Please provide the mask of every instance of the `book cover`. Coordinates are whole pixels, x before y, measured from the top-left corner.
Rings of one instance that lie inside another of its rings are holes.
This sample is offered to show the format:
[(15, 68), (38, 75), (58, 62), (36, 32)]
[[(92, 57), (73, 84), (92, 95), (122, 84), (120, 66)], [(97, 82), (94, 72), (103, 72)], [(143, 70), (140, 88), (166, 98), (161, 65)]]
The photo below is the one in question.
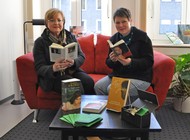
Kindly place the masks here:
[(83, 89), (82, 84), (80, 80), (81, 79), (73, 78), (72, 79), (64, 80), (62, 80), (62, 110), (66, 111), (71, 110), (77, 109), (81, 108), (81, 96), (83, 93)]
[(102, 115), (96, 114), (79, 114), (73, 113), (75, 114), (71, 113), (73, 114), (62, 115), (64, 116), (60, 117), (60, 120), (64, 121), (71, 124), (75, 127), (83, 127), (81, 126), (87, 127), (91, 127), (93, 125), (98, 123), (104, 119), (100, 116)]
[(108, 43), (110, 47), (114, 52), (116, 55), (122, 55), (126, 58), (132, 56), (132, 54), (128, 46), (122, 38), (121, 40), (120, 40), (114, 44), (111, 44), (113, 43), (109, 40), (107, 40)]
[(107, 100), (101, 100), (97, 101), (94, 101), (86, 104), (82, 109), (83, 112), (96, 113), (101, 113), (106, 106), (107, 104)]
[(122, 107), (125, 106), (127, 101), (128, 95), (130, 84), (130, 80), (125, 78), (113, 77), (112, 80), (110, 89), (108, 97), (107, 106), (105, 107), (109, 110), (111, 110), (117, 112), (121, 112)]
[(171, 42), (176, 45), (180, 44), (184, 44), (182, 40), (174, 33), (173, 32), (170, 32), (166, 33), (166, 35)]
[(60, 45), (55, 43), (51, 43), (53, 44), (49, 46), (50, 61), (53, 62), (54, 62), (58, 59), (74, 59), (78, 57), (78, 44), (75, 42), (71, 42), (73, 43), (70, 43), (65, 46)]
[(190, 44), (190, 24), (179, 24), (178, 27), (178, 35), (180, 39), (185, 43), (183, 44)]

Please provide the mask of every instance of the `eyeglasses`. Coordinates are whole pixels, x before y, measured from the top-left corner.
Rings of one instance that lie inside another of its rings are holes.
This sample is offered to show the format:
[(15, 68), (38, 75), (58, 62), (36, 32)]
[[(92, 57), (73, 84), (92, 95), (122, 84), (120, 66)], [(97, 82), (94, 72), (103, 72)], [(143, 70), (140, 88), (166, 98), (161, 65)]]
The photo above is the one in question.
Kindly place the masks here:
[(47, 21), (51, 23), (57, 23), (55, 22), (59, 23), (63, 23), (65, 21), (61, 20), (54, 20), (52, 19)]

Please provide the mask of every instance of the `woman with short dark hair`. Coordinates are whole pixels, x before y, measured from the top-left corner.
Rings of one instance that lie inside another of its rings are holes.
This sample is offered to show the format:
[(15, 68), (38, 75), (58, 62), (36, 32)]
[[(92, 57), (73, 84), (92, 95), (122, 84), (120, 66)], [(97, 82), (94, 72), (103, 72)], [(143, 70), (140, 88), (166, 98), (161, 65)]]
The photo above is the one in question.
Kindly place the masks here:
[(113, 19), (117, 32), (110, 39), (113, 45), (114, 44), (122, 39), (124, 40), (126, 45), (130, 50), (132, 55), (127, 57), (123, 54), (121, 48), (117, 47), (120, 53), (116, 54), (112, 49), (109, 49), (108, 57), (107, 57), (106, 61), (106, 65), (113, 70), (112, 71), (112, 72), (105, 77), (99, 80), (95, 85), (95, 90), (96, 94), (99, 94), (108, 95), (113, 75), (114, 76), (116, 77), (127, 78), (131, 80), (130, 90), (129, 88), (129, 93), (132, 97), (137, 95), (137, 88), (144, 90), (145, 90), (151, 85), (153, 73), (153, 65), (154, 61), (153, 56), (153, 50), (151, 41), (147, 34), (143, 31), (138, 29), (135, 27), (131, 25), (132, 21), (131, 14), (130, 10), (129, 10), (125, 8), (118, 8), (113, 15)]

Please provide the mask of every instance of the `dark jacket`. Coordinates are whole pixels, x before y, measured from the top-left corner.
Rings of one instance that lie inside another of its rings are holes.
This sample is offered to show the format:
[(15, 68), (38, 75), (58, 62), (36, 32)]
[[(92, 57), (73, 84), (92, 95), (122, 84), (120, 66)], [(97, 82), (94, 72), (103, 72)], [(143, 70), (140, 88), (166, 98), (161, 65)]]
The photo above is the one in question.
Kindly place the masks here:
[[(120, 62), (115, 62), (111, 61), (108, 53), (108, 56), (106, 60), (106, 63), (109, 68), (113, 69), (113, 72), (109, 74), (110, 77), (115, 76), (127, 78), (137, 79), (149, 82), (151, 83), (152, 79), (153, 71), (153, 69), (152, 69), (154, 61), (153, 56), (153, 51), (152, 44), (150, 39), (145, 32), (144, 32), (140, 30), (135, 27), (132, 27), (131, 32), (133, 32), (133, 34), (129, 43), (129, 45), (127, 41), (128, 46), (132, 53), (131, 60), (132, 60), (131, 64), (127, 66), (123, 66)], [(110, 39), (113, 44), (122, 39), (127, 40), (119, 33), (115, 33)], [(109, 53), (112, 51), (110, 48)]]
[[(52, 90), (53, 86), (58, 79), (59, 83), (61, 80), (61, 76), (60, 72), (53, 72), (53, 62), (50, 62), (49, 50), (49, 46), (53, 43), (48, 37), (46, 29), (45, 29), (42, 34), (41, 37), (37, 38), (34, 44), (33, 52), (35, 67), (38, 77), (38, 83), (42, 88), (44, 91), (48, 91)], [(81, 49), (79, 45), (78, 46), (78, 58), (73, 61), (75, 62), (74, 65), (72, 67), (67, 69), (66, 71), (72, 71), (76, 72), (81, 71), (80, 66), (84, 63), (85, 57), (85, 56)], [(67, 35), (66, 41), (67, 43), (76, 42), (78, 42), (77, 41), (74, 35), (73, 35), (69, 32), (66, 29), (66, 37)]]

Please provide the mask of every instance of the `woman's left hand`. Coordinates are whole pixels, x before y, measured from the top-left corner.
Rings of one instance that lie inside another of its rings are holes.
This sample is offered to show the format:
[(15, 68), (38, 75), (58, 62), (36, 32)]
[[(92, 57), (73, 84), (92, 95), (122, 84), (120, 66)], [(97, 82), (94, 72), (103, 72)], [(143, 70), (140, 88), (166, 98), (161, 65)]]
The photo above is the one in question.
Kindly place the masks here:
[(118, 61), (124, 66), (126, 66), (130, 64), (131, 62), (131, 58), (126, 58), (122, 55), (119, 55), (118, 57)]
[(68, 63), (68, 67), (72, 67), (74, 64), (74, 60), (72, 59), (66, 59), (66, 60)]

